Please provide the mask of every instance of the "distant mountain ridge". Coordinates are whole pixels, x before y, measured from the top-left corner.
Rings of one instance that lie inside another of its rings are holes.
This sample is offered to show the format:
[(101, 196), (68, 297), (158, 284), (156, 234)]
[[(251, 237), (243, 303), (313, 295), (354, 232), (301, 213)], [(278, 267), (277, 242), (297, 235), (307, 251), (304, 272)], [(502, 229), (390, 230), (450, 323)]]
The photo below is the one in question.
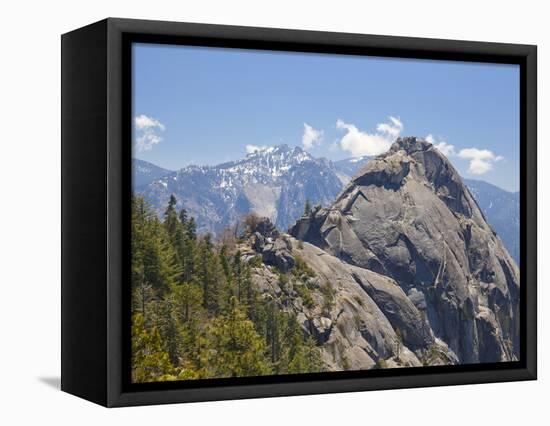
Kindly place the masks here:
[[(188, 166), (178, 171), (169, 172), (138, 187), (137, 182), (144, 182), (143, 177), (136, 178), (135, 191), (143, 195), (160, 214), (170, 195), (174, 194), (178, 201), (177, 208), (185, 208), (196, 218), (199, 232), (207, 232), (218, 233), (237, 222), (244, 214), (254, 211), (263, 216), (269, 217), (279, 229), (287, 229), (302, 214), (306, 200), (324, 205), (329, 204), (342, 188), (342, 182), (331, 162), (325, 158), (317, 159), (298, 147), (291, 148), (285, 145), (255, 151), (240, 160), (229, 162), (214, 166)], [(140, 160), (134, 160), (134, 170), (138, 173), (142, 165)]]
[(466, 185), (472, 193), (488, 222), (502, 240), (509, 253), (519, 266), (520, 248), (520, 192), (509, 192), (484, 181), (468, 179), (463, 179)]
[(169, 173), (171, 173), (171, 171), (158, 166), (152, 163), (143, 160), (133, 159), (133, 172), (132, 176), (134, 188), (138, 188), (147, 185), (152, 182), (159, 179)]
[(361, 156), (359, 157), (353, 157), (341, 160), (335, 161), (333, 164), (338, 173), (342, 178), (344, 184), (347, 184), (351, 179), (366, 163), (374, 158), (374, 156)]
[[(346, 159), (332, 162), (324, 158), (315, 158), (301, 148), (283, 145), (260, 150), (247, 155), (243, 159), (212, 166), (188, 166), (176, 171), (171, 171), (142, 160), (133, 159), (135, 191), (145, 196), (159, 214), (163, 212), (171, 193), (178, 199), (178, 208), (186, 208), (197, 220), (200, 232), (218, 233), (235, 223), (241, 217), (252, 210), (271, 219), (280, 230), (287, 230), (301, 215), (307, 199), (314, 205), (329, 206), (356, 173), (375, 157), (367, 156)], [(519, 192), (511, 193), (484, 181), (463, 179), (489, 223), (500, 237), (514, 260), (519, 264)]]

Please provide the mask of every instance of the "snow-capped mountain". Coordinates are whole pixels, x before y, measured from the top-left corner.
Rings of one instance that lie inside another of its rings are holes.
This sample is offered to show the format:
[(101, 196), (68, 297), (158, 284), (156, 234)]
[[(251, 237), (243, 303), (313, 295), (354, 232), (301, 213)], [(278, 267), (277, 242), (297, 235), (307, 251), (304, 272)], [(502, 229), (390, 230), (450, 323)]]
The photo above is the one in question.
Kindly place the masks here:
[(313, 204), (327, 205), (333, 201), (343, 186), (332, 163), (325, 159), (317, 159), (298, 147), (291, 148), (285, 145), (260, 150), (247, 155), (244, 159), (225, 163), (215, 166), (188, 166), (176, 172), (170, 172), (157, 179), (153, 179), (149, 184), (135, 187), (136, 192), (143, 194), (159, 213), (163, 211), (170, 195), (174, 194), (178, 201), (177, 208), (185, 208), (197, 220), (199, 231), (217, 233), (237, 222), (242, 216), (252, 211), (269, 218), (281, 229), (286, 230), (303, 212), (306, 199)]
[[(306, 200), (324, 206), (330, 205), (349, 181), (373, 158), (368, 156), (346, 159), (333, 162), (323, 158), (317, 159), (298, 147), (291, 148), (285, 145), (258, 150), (242, 159), (213, 166), (189, 166), (177, 171), (170, 171), (141, 160), (134, 159), (134, 192), (144, 195), (160, 215), (164, 212), (170, 195), (174, 194), (178, 201), (177, 209), (184, 208), (197, 220), (199, 232), (210, 232), (216, 234), (233, 225), (243, 216), (251, 211), (270, 218), (280, 230), (285, 230), (301, 217)], [(519, 265), (519, 193), (511, 193), (483, 181), (464, 179), (466, 185), (472, 193), (488, 222), (498, 234), (514, 259)]]
[(133, 171), (132, 175), (133, 177), (133, 184), (134, 188), (138, 188), (145, 185), (150, 183), (155, 180), (159, 179), (172, 171), (157, 166), (152, 163), (137, 159), (133, 159), (133, 165), (132, 163)]

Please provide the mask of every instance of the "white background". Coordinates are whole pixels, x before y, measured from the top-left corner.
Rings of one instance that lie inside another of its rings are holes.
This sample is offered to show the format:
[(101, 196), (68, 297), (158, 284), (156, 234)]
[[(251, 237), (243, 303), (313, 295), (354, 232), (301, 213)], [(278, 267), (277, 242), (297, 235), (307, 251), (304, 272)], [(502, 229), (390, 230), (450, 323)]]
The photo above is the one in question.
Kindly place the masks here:
[[(541, 424), (548, 420), (550, 391), (548, 366), (550, 298), (546, 286), (549, 277), (547, 241), (550, 237), (547, 217), (549, 198), (544, 196), (549, 180), (550, 169), (544, 160), (549, 157), (547, 122), (550, 112), (547, 82), (550, 74), (548, 12), (543, 9), (545, 1), (425, 1), (421, 0), (367, 1), (231, 0), (155, 1), (23, 1), (2, 3), (0, 66), (0, 204), (0, 332), (0, 423), (5, 425), (22, 424), (80, 424), (84, 425), (157, 424), (172, 421), (182, 424), (292, 425), (297, 424), (369, 424), (476, 425)], [(538, 44), (539, 48), (539, 173), (539, 301), (539, 381), (532, 382), (253, 400), (117, 409), (108, 410), (59, 391), (60, 355), (60, 34), (109, 16), (334, 31)]]

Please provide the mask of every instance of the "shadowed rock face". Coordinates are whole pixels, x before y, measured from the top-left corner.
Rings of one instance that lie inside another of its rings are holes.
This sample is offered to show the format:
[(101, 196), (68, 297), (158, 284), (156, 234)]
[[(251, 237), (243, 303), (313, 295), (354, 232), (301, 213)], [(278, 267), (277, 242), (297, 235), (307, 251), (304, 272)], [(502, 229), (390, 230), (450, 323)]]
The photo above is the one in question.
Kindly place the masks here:
[[(290, 230), (291, 235), (314, 245), (360, 270), (369, 270), (395, 280), (407, 299), (425, 318), (426, 331), (403, 335), (404, 344), (412, 350), (428, 346), (433, 339), (444, 342), (462, 363), (507, 361), (519, 358), (519, 270), (498, 237), (487, 223), (477, 204), (457, 172), (446, 158), (428, 142), (412, 137), (398, 139), (388, 152), (367, 163), (344, 190), (330, 208), (316, 210), (300, 219)], [(393, 295), (385, 295), (385, 308), (378, 305), (388, 319), (401, 308), (393, 304)], [(423, 335), (432, 337), (422, 340)]]

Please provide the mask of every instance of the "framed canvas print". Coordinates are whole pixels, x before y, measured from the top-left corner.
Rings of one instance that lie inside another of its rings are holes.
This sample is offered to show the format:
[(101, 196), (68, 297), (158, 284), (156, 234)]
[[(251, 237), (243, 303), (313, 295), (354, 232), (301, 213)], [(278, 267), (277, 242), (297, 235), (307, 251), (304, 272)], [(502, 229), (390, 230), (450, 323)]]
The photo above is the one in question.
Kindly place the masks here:
[(118, 406), (536, 379), (536, 46), (117, 19), (107, 19), (62, 36), (62, 390), (107, 406)]

